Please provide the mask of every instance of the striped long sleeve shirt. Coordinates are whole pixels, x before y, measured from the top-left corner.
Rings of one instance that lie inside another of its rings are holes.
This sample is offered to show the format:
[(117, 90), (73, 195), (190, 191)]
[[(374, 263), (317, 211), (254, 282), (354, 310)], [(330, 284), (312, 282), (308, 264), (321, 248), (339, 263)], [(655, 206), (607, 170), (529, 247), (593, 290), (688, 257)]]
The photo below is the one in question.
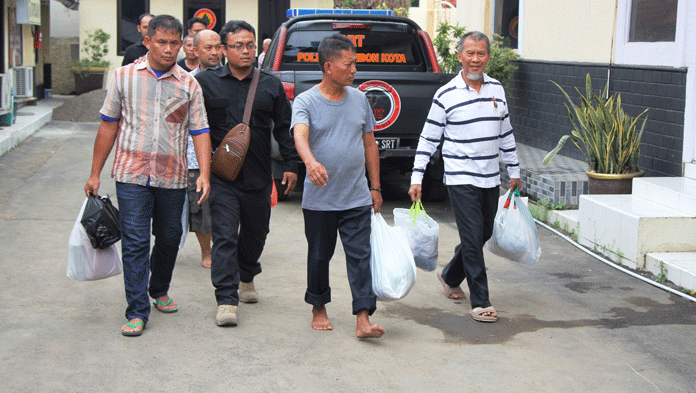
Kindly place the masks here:
[(450, 185), (459, 185), (466, 184), (484, 188), (491, 188), (500, 185), (499, 158), (501, 153), (511, 178), (520, 178), (520, 170), (512, 127), (510, 123), (506, 98), (501, 83), (485, 74), (483, 76), (483, 84), (479, 92), (467, 85), (460, 74), (438, 90), (433, 98), (432, 105), (418, 143), (411, 180), (411, 184), (421, 184), (428, 162), (443, 139), (442, 151), (445, 169), (445, 184)]

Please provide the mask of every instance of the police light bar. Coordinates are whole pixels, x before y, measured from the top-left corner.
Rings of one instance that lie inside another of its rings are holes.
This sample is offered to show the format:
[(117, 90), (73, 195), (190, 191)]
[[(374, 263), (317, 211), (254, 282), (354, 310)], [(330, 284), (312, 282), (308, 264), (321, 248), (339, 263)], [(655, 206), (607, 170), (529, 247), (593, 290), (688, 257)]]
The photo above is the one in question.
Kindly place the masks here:
[(386, 15), (391, 16), (395, 15), (393, 10), (364, 9), (318, 9), (296, 8), (286, 10), (286, 16), (289, 18), (303, 15), (326, 14), (372, 15)]

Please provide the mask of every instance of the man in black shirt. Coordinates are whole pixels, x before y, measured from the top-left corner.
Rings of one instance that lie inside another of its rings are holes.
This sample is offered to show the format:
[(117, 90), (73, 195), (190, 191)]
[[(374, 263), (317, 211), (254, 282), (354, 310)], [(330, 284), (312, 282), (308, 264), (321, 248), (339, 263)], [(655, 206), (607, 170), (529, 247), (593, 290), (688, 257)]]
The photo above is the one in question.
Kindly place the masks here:
[[(143, 43), (142, 39), (140, 41), (131, 45), (127, 47), (124, 53), (124, 58), (122, 62), (122, 66), (132, 63), (137, 59), (147, 54), (148, 50)], [(154, 16), (153, 14), (146, 13), (139, 16), (139, 25), (136, 27), (139, 33), (144, 37), (147, 33), (148, 29), (148, 25), (150, 21)]]
[[(282, 184), (287, 184), (286, 194), (293, 190), (297, 181), (297, 163), (299, 159), (289, 129), (291, 117), (291, 108), (280, 81), (271, 74), (261, 70), (250, 122), (251, 134), (248, 152), (238, 177), (231, 183), (211, 173), (211, 188), (210, 205), (213, 242), (211, 276), (218, 305), (216, 323), (220, 326), (233, 326), (237, 324), (237, 302), (253, 303), (259, 300), (252, 279), (263, 270), (258, 260), (262, 252), (269, 229), (271, 203), (270, 199), (273, 179), (271, 169), (271, 133), (278, 142), (285, 164)], [(251, 81), (255, 54), (255, 29), (245, 21), (230, 21), (223, 26), (220, 36), (228, 62), (225, 66), (200, 72), (196, 77), (202, 88), (211, 132), (212, 148), (217, 148), (229, 130), (243, 121), (244, 108)]]
[(182, 48), (185, 54), (185, 57), (177, 62), (178, 65), (183, 68), (186, 72), (190, 72), (198, 66), (199, 62), (198, 57), (194, 49), (194, 38), (195, 34), (190, 34), (184, 37), (184, 44)]

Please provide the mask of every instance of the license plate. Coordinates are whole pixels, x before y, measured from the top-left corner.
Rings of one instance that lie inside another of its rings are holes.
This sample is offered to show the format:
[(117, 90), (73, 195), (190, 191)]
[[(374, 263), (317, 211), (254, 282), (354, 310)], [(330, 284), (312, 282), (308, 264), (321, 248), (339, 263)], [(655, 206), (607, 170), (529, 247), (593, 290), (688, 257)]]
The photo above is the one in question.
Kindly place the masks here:
[(394, 149), (398, 148), (399, 142), (399, 138), (376, 138), (376, 142), (379, 150)]

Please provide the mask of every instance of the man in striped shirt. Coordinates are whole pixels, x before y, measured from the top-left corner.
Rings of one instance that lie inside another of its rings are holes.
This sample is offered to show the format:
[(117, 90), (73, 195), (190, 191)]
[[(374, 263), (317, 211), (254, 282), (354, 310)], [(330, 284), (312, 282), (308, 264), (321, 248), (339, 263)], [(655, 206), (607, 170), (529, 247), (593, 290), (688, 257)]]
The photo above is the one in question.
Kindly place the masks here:
[[(200, 86), (195, 79), (175, 64), (177, 52), (181, 46), (182, 24), (170, 15), (159, 15), (150, 21), (144, 43), (149, 50), (144, 62), (120, 67), (114, 72), (101, 113), (101, 122), (95, 142), (91, 175), (84, 187), (86, 195), (97, 195), (100, 184), (100, 173), (114, 144), (116, 148), (112, 174), (115, 179), (122, 232), (122, 256), (126, 297), (128, 304), (126, 315), (128, 322), (121, 329), (124, 336), (137, 336), (141, 334), (149, 318), (150, 308), (148, 293), (154, 300), (155, 307), (161, 312), (170, 313), (177, 311), (177, 306), (168, 295), (168, 291), (182, 233), (181, 219), (188, 181), (186, 151), (188, 134), (192, 135), (197, 158), (200, 165), (200, 175), (196, 181), (196, 189), (201, 192), (199, 204), (206, 200), (210, 191), (209, 174), (211, 148), (208, 124)], [(156, 241), (150, 257), (150, 221)]]
[(483, 255), (483, 245), (491, 236), (498, 203), (500, 179), (499, 168), (499, 157), (501, 153), (511, 179), (509, 183), (510, 190), (521, 186), (519, 165), (504, 90), (500, 82), (486, 75), (484, 71), (490, 58), (490, 41), (482, 32), (470, 32), (463, 36), (459, 43), (458, 57), (463, 67), (462, 72), (437, 91), (421, 135), (417, 149), (409, 194), (414, 202), (421, 199), (422, 179), (431, 155), (436, 152), (439, 142), (444, 138), (442, 154), (445, 166), (445, 178), (460, 237), (460, 242), (452, 259), (438, 276), (448, 297), (459, 300), (465, 296), (459, 284), (466, 278), (470, 290), (471, 314), (475, 320), (483, 322), (496, 322), (497, 313), (490, 303), (486, 271)]

